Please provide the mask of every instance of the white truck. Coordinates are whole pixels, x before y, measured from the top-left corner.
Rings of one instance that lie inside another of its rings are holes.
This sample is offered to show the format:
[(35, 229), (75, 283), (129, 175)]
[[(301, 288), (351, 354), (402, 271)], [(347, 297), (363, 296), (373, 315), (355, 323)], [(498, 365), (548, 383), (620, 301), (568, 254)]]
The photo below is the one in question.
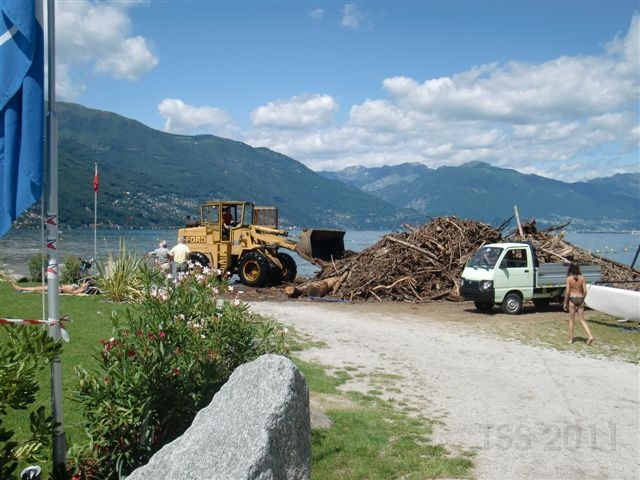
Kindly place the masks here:
[[(568, 265), (555, 263), (549, 264), (539, 264), (535, 249), (530, 243), (495, 243), (486, 245), (479, 249), (468, 262), (463, 272), (460, 288), (460, 293), (465, 299), (474, 301), (477, 310), (487, 312), (491, 311), (495, 304), (500, 304), (503, 312), (507, 314), (520, 314), (525, 301), (532, 301), (537, 308), (546, 308), (551, 301), (563, 301)], [(596, 265), (580, 265), (581, 271), (587, 283), (594, 283), (601, 279), (600, 267)]]

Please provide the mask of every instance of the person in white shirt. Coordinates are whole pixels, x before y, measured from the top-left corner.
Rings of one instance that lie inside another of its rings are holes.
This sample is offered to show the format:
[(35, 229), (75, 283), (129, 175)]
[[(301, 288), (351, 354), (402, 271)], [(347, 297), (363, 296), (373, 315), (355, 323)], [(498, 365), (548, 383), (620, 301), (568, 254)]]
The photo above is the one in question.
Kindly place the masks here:
[(186, 241), (185, 237), (179, 237), (178, 242), (170, 251), (170, 255), (174, 262), (176, 267), (176, 273), (179, 273), (188, 271), (188, 263), (190, 252), (190, 248), (186, 245)]

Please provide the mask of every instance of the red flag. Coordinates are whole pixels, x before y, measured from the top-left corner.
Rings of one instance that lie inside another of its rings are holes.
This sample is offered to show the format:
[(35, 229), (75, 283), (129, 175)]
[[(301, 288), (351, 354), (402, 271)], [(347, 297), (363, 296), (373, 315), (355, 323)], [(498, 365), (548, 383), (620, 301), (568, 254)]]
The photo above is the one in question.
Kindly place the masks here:
[(93, 182), (93, 188), (94, 192), (98, 192), (99, 182), (97, 163), (95, 167), (95, 172)]

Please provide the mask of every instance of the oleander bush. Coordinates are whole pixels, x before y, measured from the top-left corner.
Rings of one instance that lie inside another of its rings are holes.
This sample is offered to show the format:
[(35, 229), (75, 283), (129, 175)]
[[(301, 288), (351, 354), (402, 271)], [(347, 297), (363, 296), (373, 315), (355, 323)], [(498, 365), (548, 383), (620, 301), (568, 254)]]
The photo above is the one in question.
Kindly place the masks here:
[[(6, 335), (0, 345), (0, 418), (0, 479), (15, 478), (15, 472), (19, 464), (43, 462), (48, 457), (54, 425), (52, 417), (45, 414), (45, 406), (34, 406), (39, 386), (37, 375), (40, 370), (46, 367), (53, 356), (60, 352), (61, 344), (48, 336), (46, 331), (28, 326), (18, 325), (14, 326), (6, 326)], [(15, 432), (3, 426), (3, 420), (11, 410), (30, 410), (30, 435), (17, 441)]]
[(76, 469), (74, 479), (98, 478), (107, 480), (120, 478), (146, 462), (157, 450), (183, 433), (188, 427), (199, 410), (208, 404), (236, 367), (265, 353), (287, 354), (284, 331), (273, 322), (260, 320), (252, 315), (226, 282), (218, 279), (219, 273), (199, 269), (174, 280), (149, 271), (143, 282), (139, 304), (131, 307), (124, 316), (112, 315), (113, 333), (111, 338), (102, 340), (100, 367), (91, 372), (78, 368), (79, 381), (77, 399), (84, 413), (87, 442), (72, 452)]

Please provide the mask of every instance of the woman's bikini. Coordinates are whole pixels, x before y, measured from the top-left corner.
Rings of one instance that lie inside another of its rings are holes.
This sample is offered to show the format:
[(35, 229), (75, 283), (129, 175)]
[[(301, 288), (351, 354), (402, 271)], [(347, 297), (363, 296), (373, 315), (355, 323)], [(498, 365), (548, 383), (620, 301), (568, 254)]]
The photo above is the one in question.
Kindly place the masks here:
[[(584, 295), (578, 277), (574, 275), (573, 278), (574, 282), (570, 289), (570, 294), (569, 299), (575, 307), (581, 307), (584, 303), (585, 296)], [(578, 293), (578, 295), (575, 294)]]

